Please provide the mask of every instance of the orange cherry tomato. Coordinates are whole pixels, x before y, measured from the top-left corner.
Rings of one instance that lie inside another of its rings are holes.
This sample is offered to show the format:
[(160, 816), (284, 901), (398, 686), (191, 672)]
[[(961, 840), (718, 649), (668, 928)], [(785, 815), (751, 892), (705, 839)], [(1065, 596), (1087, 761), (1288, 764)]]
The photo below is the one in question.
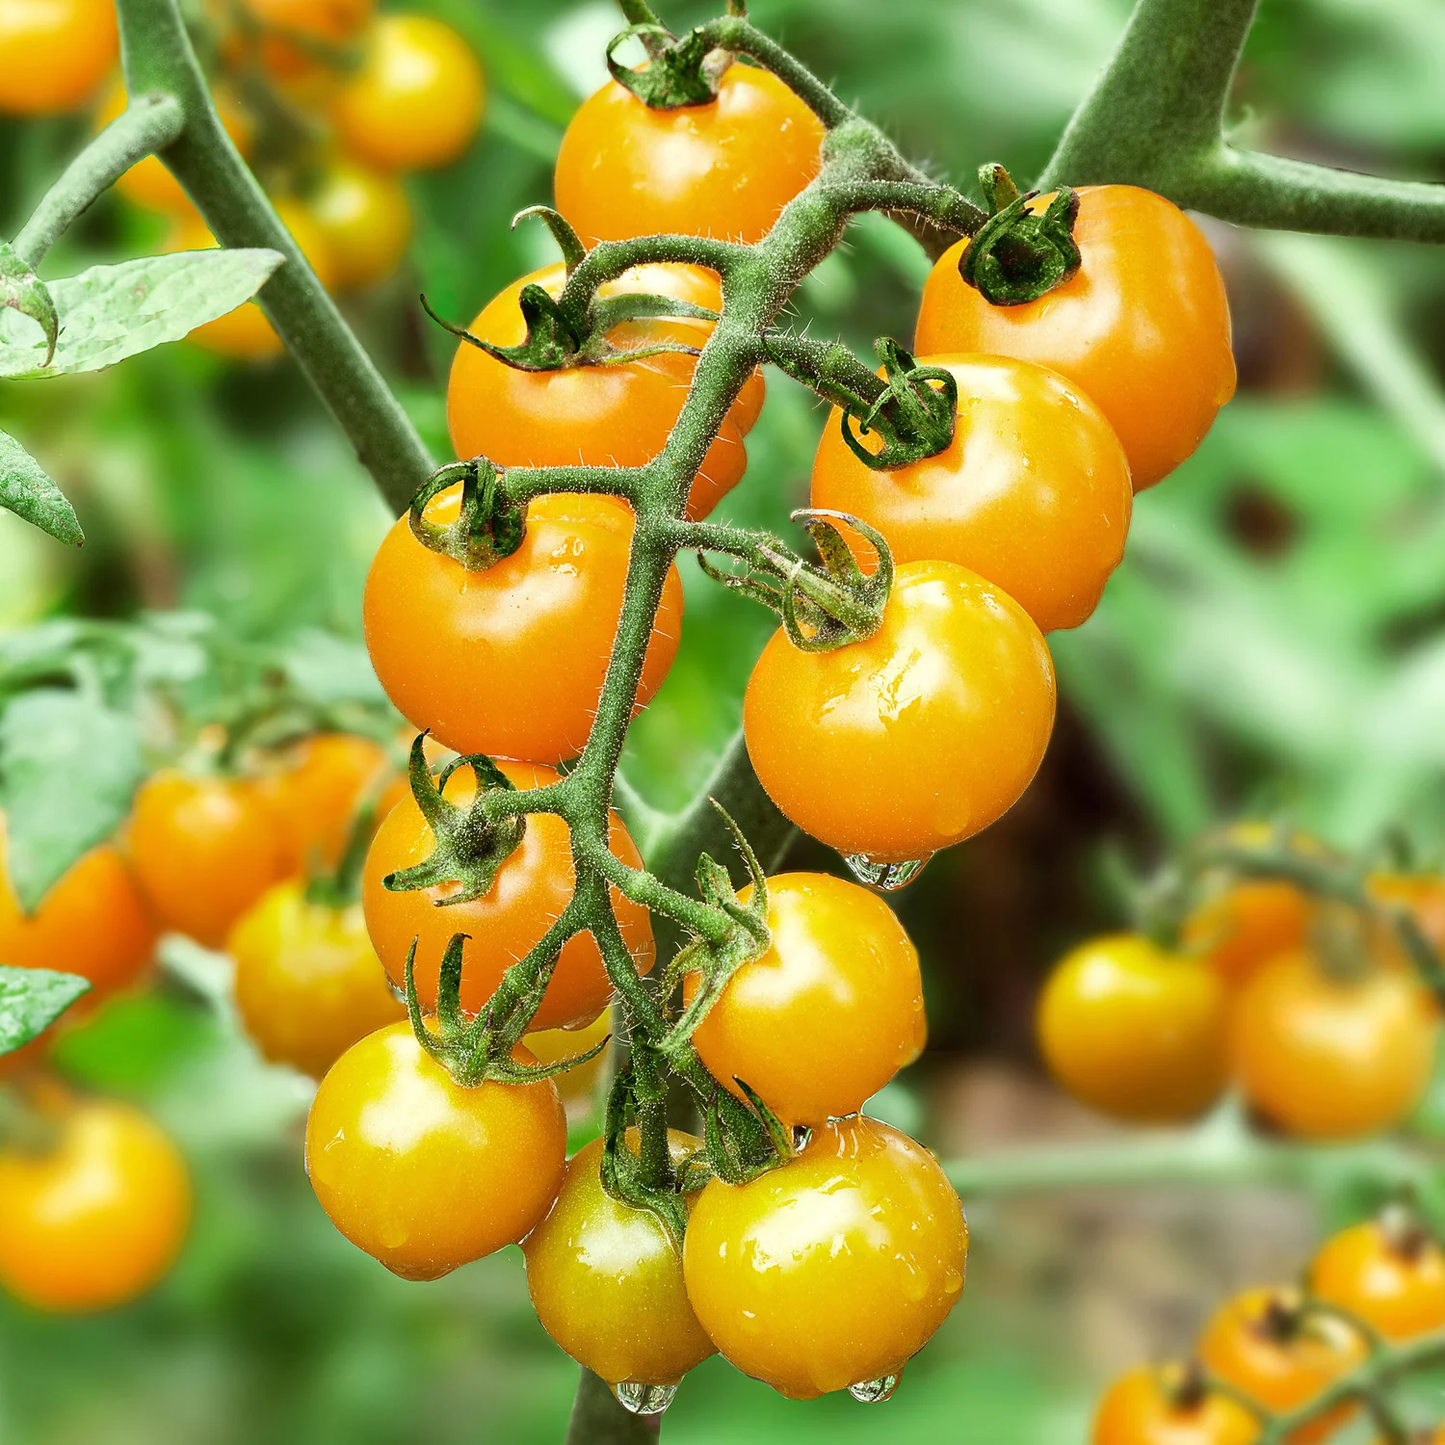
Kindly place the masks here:
[(360, 904), (339, 909), (309, 900), (300, 881), (290, 880), (271, 889), (236, 923), (226, 946), (236, 962), (235, 999), (244, 1027), (267, 1059), (285, 1064), (318, 1078), (354, 1043), (380, 1027), (405, 1017), (405, 1007), (392, 991), (385, 972), (368, 938)]
[[(880, 530), (898, 562), (942, 559), (969, 568), (1000, 587), (1022, 605), (1043, 632), (1077, 626), (1093, 612), (1109, 575), (1122, 558), (1133, 498), (1127, 463), (1116, 436), (1098, 408), (1054, 372), (1004, 356), (929, 356), (919, 363), (946, 369), (958, 382), (957, 422), (952, 442), (941, 454), (893, 471), (872, 471), (848, 448), (841, 431), (841, 410), (833, 410), (812, 466), (812, 505), (857, 515)], [(874, 551), (845, 533), (867, 567)]]
[(741, 1186), (710, 1181), (693, 1205), (684, 1247), (685, 1284), (697, 1318), (720, 1352), (738, 1368), (790, 1398), (803, 1399), (896, 1375), (937, 1329), (961, 1296), (969, 1237), (959, 1199), (932, 1155), (906, 1135), (881, 1122), (858, 1116), (823, 1124), (794, 1159)]
[(1435, 875), (1383, 873), (1372, 875), (1367, 881), (1368, 892), (1377, 900), (1406, 908), (1425, 938), (1438, 952), (1445, 949), (1445, 878)]
[(972, 572), (949, 562), (928, 561), (899, 566), (880, 628), (870, 638), (819, 654), (795, 649), (781, 628), (769, 641), (750, 677), (743, 705), (747, 748), (759, 780), (778, 807), (799, 827), (842, 853), (889, 863), (920, 859), (973, 835), (1003, 814), (1027, 788), (1043, 756), (1053, 724), (1056, 686), (1048, 647), (1031, 618), (1013, 599)]
[(652, 234), (708, 235), (751, 244), (768, 232), (787, 204), (820, 170), (824, 127), (812, 111), (770, 72), (734, 63), (722, 76), (714, 103), (653, 111), (621, 84), (610, 81), (581, 105), (566, 129), (558, 154), (555, 181), (557, 207), (589, 244)]
[[(552, 763), (580, 754), (590, 733), (621, 611), (634, 520), (629, 508), (611, 498), (561, 494), (539, 498), (528, 507), (525, 538), (515, 553), (475, 573), (417, 541), (405, 516), (390, 529), (370, 567), (363, 600), (364, 631), (373, 666), (392, 701), (411, 722), (458, 752)], [(647, 652), (636, 705), (638, 711), (652, 698), (671, 665), (680, 637), (684, 598), (675, 566), (668, 573)], [(443, 493), (427, 510), (427, 519), (441, 523), (456, 518), (461, 487)], [(566, 667), (539, 665), (546, 658), (566, 659)]]
[(1101, 1400), (1092, 1426), (1091, 1445), (1254, 1445), (1260, 1434), (1260, 1422), (1251, 1412), (1228, 1395), (1194, 1387), (1187, 1374), (1187, 1367), (1172, 1364), (1134, 1369), (1114, 1381)]
[(349, 77), (336, 95), (333, 116), (341, 142), (356, 158), (379, 169), (407, 171), (445, 166), (459, 159), (470, 145), (480, 123), (485, 97), (485, 82), (478, 58), (460, 34), (437, 19), (419, 15), (384, 15), (372, 25), (360, 68)]
[[(493, 1081), (462, 1089), (420, 1045), (405, 1021), (374, 1032), (351, 1047), (324, 1076), (312, 1105), (306, 1128), (306, 1165), (318, 1201), (341, 1233), (402, 1278), (427, 1281), (524, 1238), (544, 1216), (560, 1188), (565, 1170), (566, 1121), (556, 1088), (549, 1079), (517, 1086)], [(524, 1049), (517, 1050), (518, 1062), (533, 1062)]]
[(151, 777), (138, 792), (126, 842), (135, 873), (161, 925), (186, 934), (209, 948), (221, 948), (234, 922), (284, 873), (284, 848), (273, 811), (252, 783), (233, 778), (192, 776), (165, 769)]
[(412, 234), (412, 212), (404, 189), (394, 177), (348, 161), (338, 161), (326, 170), (317, 189), (307, 197), (311, 216), (327, 241), (337, 290), (357, 290), (371, 287), (391, 276), (403, 262)]
[(1040, 1048), (1053, 1074), (1074, 1095), (1103, 1112), (1128, 1120), (1161, 1122), (1192, 1119), (1214, 1102), (1225, 1087), (1228, 1063), (1228, 1017), (1226, 991), (1214, 972), (1195, 960), (1167, 952), (1140, 934), (1116, 934), (1093, 939), (1070, 952), (1052, 972), (1039, 999), (1037, 1022)]
[[(995, 307), (959, 276), (958, 265), (968, 241), (958, 242), (939, 259), (925, 284), (915, 339), (916, 353), (982, 352), (1018, 357), (1059, 372), (1096, 403), (1122, 441), (1137, 491), (1161, 481), (1193, 452), (1236, 387), (1228, 306), (1223, 283), (1207, 240), (1194, 222), (1167, 199), (1133, 186), (1082, 187), (1075, 236), (1083, 262), (1075, 276), (1036, 302)], [(1028, 203), (1036, 211), (1047, 207), (1051, 193)]]
[(167, 1272), (181, 1248), (190, 1219), (191, 1191), (186, 1165), (168, 1137), (146, 1115), (121, 1102), (96, 1100), (64, 1104), (49, 1121), (57, 1134), (52, 1150), (28, 1155), (12, 1146), (0, 1151), (0, 1286), (37, 1309), (61, 1313), (95, 1311), (123, 1304), (144, 1293)]
[(1432, 1072), (1439, 1029), (1438, 1009), (1411, 973), (1383, 966), (1354, 979), (1333, 979), (1310, 952), (1280, 956), (1260, 969), (1239, 994), (1234, 1008), (1233, 1053), (1239, 1084), (1247, 1101), (1287, 1133), (1310, 1139), (1349, 1139), (1388, 1129), (1400, 1123), (1422, 1097)]
[[(611, 1010), (604, 1009), (592, 1023), (579, 1028), (544, 1029), (527, 1035), (523, 1043), (541, 1064), (550, 1064), (578, 1057), (606, 1039), (615, 1031)], [(569, 1113), (589, 1110), (597, 1104), (599, 1086), (607, 1069), (612, 1049), (606, 1048), (590, 1060), (553, 1077)]]
[(0, 112), (29, 117), (53, 115), (72, 111), (84, 104), (104, 80), (118, 56), (118, 34), (113, 0), (0, 0)]
[(1247, 880), (1234, 883), (1198, 906), (1184, 922), (1180, 938), (1181, 946), (1202, 956), (1224, 981), (1235, 986), (1245, 983), (1261, 965), (1282, 954), (1296, 951), (1306, 944), (1314, 910), (1308, 895), (1292, 883), (1274, 880)]
[[(600, 1172), (604, 1141), (595, 1139), (569, 1162), (565, 1179), (550, 1212), (523, 1243), (530, 1297), (542, 1325), (563, 1350), (609, 1383), (672, 1384), (716, 1350), (694, 1316), (685, 1288), (680, 1251), (667, 1229), (652, 1213), (614, 1200), (603, 1189)], [(675, 1161), (701, 1148), (701, 1141), (678, 1131), (668, 1131)], [(631, 1147), (636, 1148), (636, 1130), (631, 1130)]]
[[(1289, 1412), (1306, 1404), (1364, 1359), (1367, 1349), (1359, 1334), (1334, 1316), (1312, 1312), (1299, 1315), (1300, 1295), (1294, 1288), (1249, 1289), (1223, 1305), (1208, 1323), (1198, 1343), (1199, 1359), (1208, 1370), (1272, 1412)], [(1352, 1404), (1327, 1412), (1317, 1421), (1291, 1434), (1287, 1445), (1312, 1445), (1328, 1438), (1355, 1412)]]
[[(439, 967), (447, 942), (457, 932), (469, 935), (463, 957), (461, 1007), (478, 1013), (494, 992), (506, 969), (540, 940), (571, 899), (575, 883), (567, 823), (553, 814), (529, 815), (521, 845), (500, 867), (489, 893), (467, 903), (445, 904), (460, 888), (455, 882), (404, 892), (387, 891), (381, 882), (389, 873), (419, 864), (432, 854), (435, 836), (410, 796), (384, 820), (372, 844), (363, 873), (363, 900), (368, 931), (389, 976), (398, 987), (404, 984), (407, 953), (417, 939), (414, 978), (423, 1009), (435, 1009)], [(588, 1024), (605, 1009), (612, 994), (600, 953), (590, 932), (575, 935), (563, 948), (533, 1026), (540, 1031)], [(648, 910), (613, 891), (612, 896), (622, 934), (641, 973), (651, 969), (656, 950)], [(501, 769), (518, 788), (535, 788), (557, 781), (557, 773), (536, 765), (504, 763)], [(632, 867), (641, 867), (640, 857), (619, 817), (610, 815), (609, 844), (614, 854)], [(476, 779), (470, 768), (459, 768), (447, 781), (443, 796), (462, 807), (475, 796)]]
[(1343, 1308), (1372, 1326), (1388, 1339), (1401, 1340), (1445, 1328), (1445, 1248), (1421, 1230), (1394, 1230), (1380, 1221), (1367, 1221), (1334, 1235), (1321, 1249), (1310, 1268), (1309, 1285), (1312, 1295)]
[[(765, 953), (736, 970), (693, 1034), (692, 1041), (707, 1068), (725, 1087), (742, 1096), (735, 1079), (744, 1079), (785, 1122), (812, 1125), (853, 1113), (921, 1052), (927, 1033), (917, 952), (890, 907), (862, 887), (819, 873), (792, 873), (769, 878), (767, 923), (773, 938)], [(685, 982), (688, 1003), (695, 996), (700, 976), (692, 973)], [(751, 884), (738, 895), (745, 905), (754, 895)]]
[(0, 963), (14, 967), (53, 969), (80, 975), (90, 980), (94, 994), (103, 995), (134, 982), (151, 960), (158, 934), (157, 924), (133, 874), (117, 847), (103, 843), (82, 856), (50, 889), (32, 914), (26, 914), (15, 897), (8, 875), (5, 821), (0, 813)]
[(283, 81), (305, 80), (325, 67), (317, 52), (327, 49), (334, 51), (338, 64), (343, 58), (344, 47), (359, 36), (371, 20), (376, 0), (243, 0), (252, 22), (262, 30), (260, 56), (268, 71)]
[[(661, 452), (686, 400), (697, 358), (683, 353), (661, 353), (623, 364), (578, 366), (549, 371), (526, 371), (510, 366), (465, 341), (458, 348), (448, 382), (448, 425), (458, 457), (484, 455), (501, 466), (642, 466)], [(746, 465), (745, 435), (761, 408), (764, 385), (761, 372), (755, 371), (735, 402), (706, 455), (689, 495), (688, 516), (701, 518), (741, 479)], [(599, 295), (660, 294), (714, 309), (722, 303), (714, 274), (691, 266), (655, 264), (634, 269), (599, 289)], [(518, 300), (522, 287), (534, 283), (559, 296), (567, 276), (560, 263), (523, 277), (492, 300), (473, 321), (470, 333), (498, 346), (518, 345), (525, 339), (526, 325)], [(691, 318), (653, 318), (619, 324), (609, 335), (614, 346), (640, 348), (664, 340), (702, 347), (713, 323)]]

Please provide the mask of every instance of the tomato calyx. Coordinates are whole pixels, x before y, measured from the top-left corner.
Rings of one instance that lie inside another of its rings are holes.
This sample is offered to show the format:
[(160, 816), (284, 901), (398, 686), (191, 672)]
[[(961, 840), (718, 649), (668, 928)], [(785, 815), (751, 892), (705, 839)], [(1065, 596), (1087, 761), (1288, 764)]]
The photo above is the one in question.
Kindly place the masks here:
[(46, 342), (46, 352), (42, 367), (49, 367), (53, 358), (59, 335), (58, 314), (49, 290), (30, 264), (7, 243), (0, 242), (0, 307), (10, 308), (35, 321), (42, 329)]
[(1071, 188), (1062, 186), (1042, 214), (1028, 210), (1028, 204), (1039, 192), (1020, 194), (1003, 165), (987, 164), (980, 168), (979, 179), (991, 215), (961, 254), (958, 267), (961, 278), (994, 305), (1009, 306), (1033, 302), (1070, 279), (1081, 266), (1081, 257), (1073, 232), (1079, 209), (1079, 195)]
[[(886, 336), (874, 343), (888, 383), (883, 393), (866, 409), (845, 406), (839, 419), (843, 437), (851, 452), (872, 471), (896, 470), (935, 455), (949, 447), (954, 434), (958, 389), (956, 378), (946, 368), (921, 366), (905, 348)], [(865, 446), (860, 437), (874, 433), (883, 443), (877, 451)], [(852, 430), (855, 421), (861, 435)]]
[[(733, 59), (730, 53), (717, 48), (702, 32), (693, 30), (679, 40), (659, 24), (633, 24), (614, 36), (606, 48), (605, 59), (612, 78), (651, 109), (666, 110), (710, 104), (716, 100), (719, 81)], [(641, 38), (650, 56), (646, 65), (635, 69), (624, 66), (614, 58), (616, 49), (630, 38)]]
[[(411, 532), (422, 545), (461, 564), (467, 571), (483, 571), (518, 550), (525, 534), (525, 509), (509, 501), (501, 485), (501, 471), (483, 456), (438, 467), (415, 494), (407, 517)], [(426, 519), (426, 506), (438, 495), (460, 481), (463, 487), (458, 519), (444, 526)]]
[[(608, 1095), (604, 1124), (604, 1144), (599, 1176), (605, 1193), (624, 1204), (651, 1212), (663, 1225), (680, 1249), (686, 1232), (687, 1212), (683, 1197), (684, 1181), (692, 1177), (686, 1166), (680, 1171), (673, 1164), (666, 1118), (666, 1069), (660, 1054), (640, 1039), (632, 1041), (627, 1059), (614, 1077)], [(635, 1119), (639, 1146), (635, 1152), (628, 1141), (630, 1119)]]

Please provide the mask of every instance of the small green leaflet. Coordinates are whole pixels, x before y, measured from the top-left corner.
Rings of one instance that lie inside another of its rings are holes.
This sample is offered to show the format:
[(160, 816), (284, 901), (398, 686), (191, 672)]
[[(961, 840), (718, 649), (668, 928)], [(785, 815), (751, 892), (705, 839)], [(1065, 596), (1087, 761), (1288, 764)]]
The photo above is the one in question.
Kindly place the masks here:
[(9, 876), (22, 907), (33, 911), (46, 892), (81, 855), (111, 835), (126, 816), (145, 770), (137, 721), (104, 705), (100, 700), (78, 691), (47, 688), (19, 694), (0, 715), (0, 806), (6, 818)]
[(47, 970), (22, 968), (0, 965), (0, 1056), (15, 1051), (35, 1038), (91, 987), (88, 980), (75, 975)]
[(55, 483), (20, 444), (0, 430), (0, 507), (10, 511), (64, 543), (79, 546), (83, 541), (83, 534), (74, 509)]
[(0, 379), (32, 379), (97, 370), (164, 343), (180, 339), (197, 326), (219, 317), (252, 297), (284, 259), (281, 253), (264, 248), (183, 252), (93, 268), (69, 278), (47, 283), (60, 320), (59, 340), (50, 365), (45, 365), (45, 344), (37, 324), (10, 308), (0, 308)]

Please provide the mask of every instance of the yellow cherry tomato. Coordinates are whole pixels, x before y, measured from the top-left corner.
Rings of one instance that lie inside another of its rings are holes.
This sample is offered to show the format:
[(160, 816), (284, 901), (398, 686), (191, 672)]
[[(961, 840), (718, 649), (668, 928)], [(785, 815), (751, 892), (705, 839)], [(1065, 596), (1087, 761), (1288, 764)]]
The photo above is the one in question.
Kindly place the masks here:
[(1091, 1445), (1256, 1445), (1261, 1426), (1255, 1415), (1231, 1397), (1217, 1391), (1194, 1387), (1185, 1366), (1169, 1364), (1136, 1368), (1117, 1379), (1102, 1397), (1092, 1426)]
[(1445, 1328), (1445, 1249), (1422, 1230), (1394, 1230), (1382, 1221), (1367, 1221), (1334, 1235), (1321, 1249), (1310, 1268), (1309, 1285), (1314, 1296), (1339, 1306), (1372, 1326), (1388, 1339), (1401, 1340)]
[[(580, 1056), (615, 1032), (611, 1009), (604, 1009), (591, 1023), (578, 1028), (551, 1028), (528, 1034), (523, 1043), (541, 1064), (551, 1064)], [(607, 1070), (612, 1048), (604, 1049), (592, 1059), (554, 1077), (565, 1106), (571, 1111), (585, 1110), (597, 1102), (599, 1084)]]
[(357, 290), (373, 286), (391, 276), (403, 261), (412, 233), (412, 212), (404, 189), (395, 177), (343, 159), (328, 167), (317, 189), (307, 199), (312, 217), (328, 243), (337, 290)]
[(115, 63), (119, 48), (114, 0), (0, 0), (0, 112), (29, 117), (53, 115), (77, 109), (90, 98)]

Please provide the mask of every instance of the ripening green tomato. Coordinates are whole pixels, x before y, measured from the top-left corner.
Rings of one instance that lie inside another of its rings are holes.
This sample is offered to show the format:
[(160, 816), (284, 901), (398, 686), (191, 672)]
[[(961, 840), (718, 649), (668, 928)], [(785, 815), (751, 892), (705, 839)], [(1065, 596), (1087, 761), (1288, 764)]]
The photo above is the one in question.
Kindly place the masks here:
[(895, 1375), (935, 1332), (958, 1300), (963, 1285), (968, 1235), (959, 1199), (932, 1154), (896, 1129), (857, 1115), (820, 1126), (797, 1157), (739, 1187), (715, 1179), (703, 1189), (693, 1206), (684, 1247), (684, 1273), (689, 1299), (703, 1328), (730, 1363), (791, 1398), (802, 1399)]
[[(306, 1166), (319, 1202), (340, 1232), (399, 1276), (415, 1280), (434, 1279), (523, 1238), (544, 1216), (560, 1188), (565, 1169), (566, 1120), (556, 1088), (550, 1079), (519, 1085), (491, 1081), (464, 1089), (419, 1045), (408, 1023), (400, 1021), (372, 1033), (345, 1052), (321, 1081), (306, 1126)], [(518, 1062), (533, 1063), (532, 1055), (519, 1048)]]
[[(767, 923), (773, 939), (765, 953), (736, 970), (691, 1037), (712, 1076), (741, 1096), (735, 1080), (742, 1079), (787, 1123), (812, 1125), (853, 1113), (921, 1052), (927, 1033), (917, 952), (895, 915), (883, 900), (856, 884), (817, 873), (792, 873), (769, 878)], [(690, 974), (684, 984), (688, 1002), (695, 996), (701, 975)], [(750, 884), (738, 896), (746, 905), (754, 895)]]
[[(698, 1323), (685, 1291), (680, 1253), (667, 1228), (650, 1212), (616, 1201), (603, 1190), (600, 1172), (604, 1141), (597, 1139), (582, 1149), (568, 1164), (566, 1177), (550, 1212), (523, 1242), (531, 1300), (542, 1325), (563, 1350), (609, 1383), (671, 1384), (715, 1351)], [(668, 1131), (675, 1163), (701, 1147), (701, 1141), (679, 1131)], [(637, 1148), (637, 1130), (628, 1132), (629, 1148)]]

